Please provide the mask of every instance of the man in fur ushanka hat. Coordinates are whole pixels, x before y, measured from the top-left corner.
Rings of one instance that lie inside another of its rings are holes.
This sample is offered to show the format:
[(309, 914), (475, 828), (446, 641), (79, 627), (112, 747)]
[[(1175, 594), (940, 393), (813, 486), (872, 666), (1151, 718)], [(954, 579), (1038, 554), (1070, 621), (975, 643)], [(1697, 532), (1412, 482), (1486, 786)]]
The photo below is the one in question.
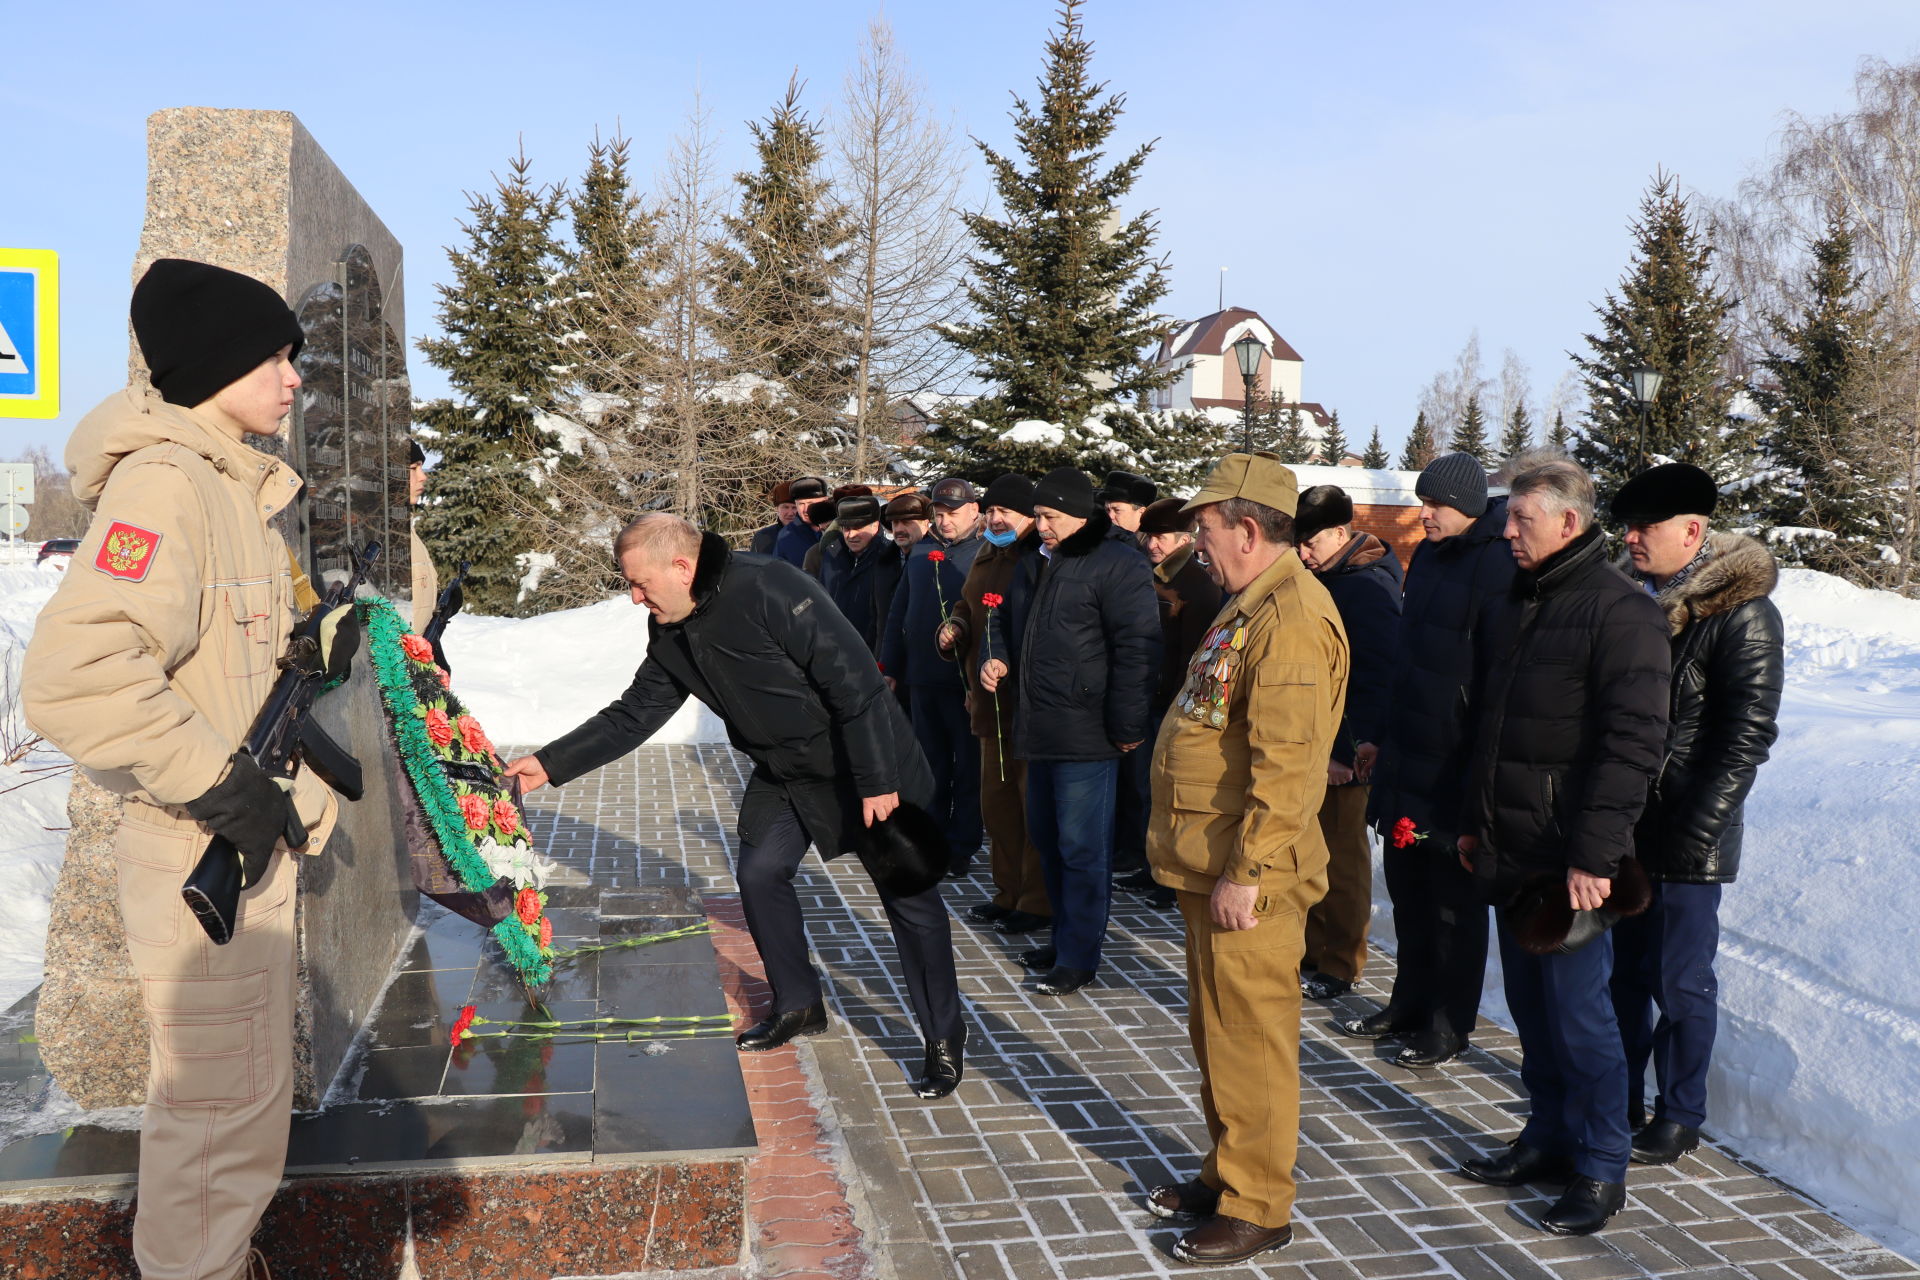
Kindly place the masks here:
[[(1652, 468), (1626, 484), (1612, 503), (1612, 515), (1624, 527), (1630, 573), (1666, 613), (1671, 636), (1673, 678), (1665, 759), (1636, 832), (1637, 855), (1654, 886), (1651, 907), (1616, 926), (1612, 994), (1628, 1060), (1630, 1097), (1636, 1128), (1630, 1157), (1635, 1163), (1667, 1165), (1697, 1147), (1705, 1117), (1706, 1079), (1717, 1025), (1717, 984), (1713, 972), (1722, 886), (1734, 880), (1740, 866), (1743, 802), (1775, 739), (1783, 681), (1783, 623), (1769, 596), (1779, 576), (1773, 555), (1756, 539), (1710, 529), (1719, 494), (1709, 475), (1697, 467), (1677, 462)], [(1644, 1123), (1643, 1087), (1648, 1060), (1654, 1064), (1658, 1089), (1650, 1123)]]

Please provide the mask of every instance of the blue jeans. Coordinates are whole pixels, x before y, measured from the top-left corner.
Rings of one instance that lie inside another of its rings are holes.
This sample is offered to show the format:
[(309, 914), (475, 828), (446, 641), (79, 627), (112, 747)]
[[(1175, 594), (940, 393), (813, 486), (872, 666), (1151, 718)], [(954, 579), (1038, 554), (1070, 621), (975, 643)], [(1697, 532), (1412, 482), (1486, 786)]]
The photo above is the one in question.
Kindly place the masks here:
[(1713, 967), (1717, 949), (1722, 885), (1655, 882), (1653, 903), (1643, 914), (1622, 920), (1613, 929), (1616, 953), (1611, 992), (1627, 1058), (1629, 1102), (1642, 1102), (1647, 1064), (1652, 1060), (1659, 1092), (1653, 1117), (1696, 1128), (1704, 1124), (1707, 1098), (1707, 1074), (1717, 1030), (1717, 979)]
[(1497, 928), (1507, 999), (1523, 1051), (1521, 1075), (1529, 1100), (1529, 1118), (1518, 1140), (1538, 1150), (1566, 1155), (1580, 1175), (1610, 1183), (1624, 1183), (1629, 1156), (1626, 1061), (1609, 989), (1614, 939), (1607, 933), (1571, 955), (1534, 956), (1519, 946), (1503, 920)]
[(1047, 891), (1054, 909), (1052, 938), (1057, 966), (1089, 971), (1098, 969), (1110, 904), (1115, 801), (1120, 760), (1091, 761), (1029, 760), (1027, 767), (1027, 820), (1030, 837), (1042, 856)]

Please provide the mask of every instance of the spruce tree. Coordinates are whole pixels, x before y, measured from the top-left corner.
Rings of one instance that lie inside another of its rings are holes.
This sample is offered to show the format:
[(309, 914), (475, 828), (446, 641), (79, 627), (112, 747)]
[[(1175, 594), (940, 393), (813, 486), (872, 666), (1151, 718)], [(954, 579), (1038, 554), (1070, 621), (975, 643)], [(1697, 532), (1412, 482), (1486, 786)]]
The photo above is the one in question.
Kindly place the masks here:
[(737, 371), (765, 379), (792, 416), (795, 433), (822, 450), (842, 444), (855, 369), (855, 316), (835, 294), (835, 281), (852, 234), (848, 218), (823, 172), (821, 130), (800, 107), (801, 82), (795, 77), (767, 120), (749, 123), (759, 167), (735, 176), (741, 191), (738, 213), (723, 220), (727, 238), (715, 251), (719, 280), (715, 300), (720, 336)]
[(1569, 451), (1571, 443), (1571, 432), (1565, 421), (1564, 410), (1556, 410), (1553, 427), (1549, 433), (1547, 441), (1550, 446), (1561, 451)]
[(422, 405), (417, 416), (440, 452), (420, 521), (422, 535), (440, 564), (472, 563), (464, 588), (471, 607), (479, 613), (514, 614), (532, 611), (519, 597), (525, 566), (514, 511), (532, 502), (533, 468), (557, 448), (557, 441), (539, 425), (539, 416), (553, 409), (560, 387), (556, 368), (565, 358), (550, 314), (559, 264), (553, 229), (564, 193), (558, 187), (536, 187), (529, 177), (530, 163), (523, 153), (515, 157), (493, 193), (470, 195), (465, 247), (447, 249), (453, 282), (436, 286), (441, 337), (420, 339), (418, 346), (429, 362), (446, 373), (455, 395)]
[(1425, 412), (1421, 410), (1417, 415), (1415, 424), (1403, 449), (1400, 461), (1400, 470), (1422, 471), (1433, 460), (1437, 453), (1432, 431), (1428, 424)]
[[(1283, 409), (1275, 402), (1270, 411), (1277, 420), (1277, 427), (1272, 434), (1270, 448), (1283, 463), (1308, 465), (1315, 458), (1315, 444), (1306, 426), (1306, 415), (1296, 406)], [(1256, 430), (1256, 445), (1261, 437)]]
[(1477, 392), (1470, 393), (1466, 401), (1460, 425), (1456, 428), (1449, 446), (1449, 452), (1468, 454), (1477, 460), (1484, 469), (1490, 469), (1490, 449), (1485, 427), (1485, 418)]
[[(1575, 440), (1574, 457), (1593, 474), (1603, 507), (1626, 479), (1647, 465), (1670, 459), (1699, 465), (1724, 486), (1744, 478), (1752, 467), (1753, 434), (1728, 416), (1733, 390), (1724, 368), (1731, 301), (1715, 285), (1711, 276), (1712, 246), (1695, 225), (1672, 176), (1658, 173), (1632, 226), (1637, 248), (1619, 288), (1595, 308), (1601, 322), (1598, 332), (1585, 336), (1592, 354), (1573, 356), (1588, 396), (1588, 408)], [(1645, 427), (1644, 460), (1640, 450), (1641, 410), (1632, 397), (1630, 373), (1643, 366), (1663, 375)]]
[(992, 389), (957, 418), (935, 426), (930, 448), (953, 451), (964, 435), (999, 464), (998, 435), (1025, 419), (1058, 424), (1067, 432), (1066, 448), (1097, 466), (1103, 443), (1085, 422), (1171, 383), (1178, 371), (1156, 367), (1147, 353), (1160, 335), (1155, 306), (1169, 289), (1165, 260), (1152, 256), (1157, 227), (1149, 211), (1122, 222), (1121, 203), (1134, 187), (1153, 144), (1144, 144), (1110, 165), (1104, 157), (1126, 101), (1089, 75), (1093, 46), (1083, 32), (1080, 0), (1062, 0), (1035, 101), (1016, 99), (1013, 115), (1017, 151), (1008, 156), (979, 141), (991, 176), (999, 217), (976, 212), (965, 219), (974, 246), (968, 260), (967, 290), (975, 319), (946, 329), (948, 339), (973, 358), (976, 375)]
[(1391, 469), (1392, 464), (1391, 457), (1381, 441), (1379, 428), (1377, 423), (1373, 428), (1369, 442), (1362, 456), (1362, 466), (1368, 469), (1379, 470)]
[(1534, 428), (1525, 403), (1521, 401), (1516, 403), (1510, 415), (1499, 446), (1499, 460), (1508, 460), (1533, 447)]
[(1859, 297), (1863, 278), (1855, 269), (1855, 237), (1839, 209), (1830, 212), (1824, 232), (1810, 246), (1806, 304), (1800, 317), (1767, 316), (1775, 342), (1760, 363), (1768, 378), (1755, 395), (1772, 420), (1764, 441), (1774, 479), (1765, 493), (1764, 513), (1775, 526), (1818, 532), (1779, 540), (1782, 558), (1874, 584), (1874, 570), (1883, 565), (1882, 549), (1897, 541), (1892, 517), (1899, 509), (1893, 468), (1877, 443), (1869, 386), (1884, 357), (1879, 331), (1880, 303)]
[(1337, 466), (1345, 459), (1349, 451), (1347, 442), (1340, 424), (1338, 411), (1334, 410), (1329, 412), (1329, 424), (1318, 448), (1319, 455), (1324, 465)]

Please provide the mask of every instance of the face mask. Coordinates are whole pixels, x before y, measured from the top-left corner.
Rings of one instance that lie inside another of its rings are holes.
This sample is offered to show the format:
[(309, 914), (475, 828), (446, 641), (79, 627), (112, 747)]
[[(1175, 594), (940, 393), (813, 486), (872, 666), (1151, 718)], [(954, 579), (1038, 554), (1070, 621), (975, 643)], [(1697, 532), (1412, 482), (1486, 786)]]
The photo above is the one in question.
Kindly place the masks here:
[(1018, 537), (1016, 530), (1009, 529), (1003, 532), (997, 532), (990, 527), (983, 529), (984, 538), (992, 545), (999, 547), (1005, 547), (1014, 543)]

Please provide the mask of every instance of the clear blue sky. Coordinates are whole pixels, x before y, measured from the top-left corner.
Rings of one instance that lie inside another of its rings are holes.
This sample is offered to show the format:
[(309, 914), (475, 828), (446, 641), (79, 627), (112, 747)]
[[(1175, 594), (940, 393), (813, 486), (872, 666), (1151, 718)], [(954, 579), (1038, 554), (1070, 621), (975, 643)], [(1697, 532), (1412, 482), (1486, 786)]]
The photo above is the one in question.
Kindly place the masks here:
[[(1159, 138), (1136, 198), (1158, 211), (1175, 287), (1165, 309), (1183, 319), (1213, 310), (1218, 267), (1228, 266), (1227, 302), (1260, 309), (1306, 357), (1305, 396), (1336, 408), (1357, 440), (1377, 421), (1390, 445), (1403, 440), (1419, 390), (1477, 327), (1492, 373), (1505, 346), (1521, 352), (1544, 396), (1627, 260), (1627, 220), (1656, 166), (1676, 172), (1689, 189), (1723, 194), (1766, 152), (1785, 108), (1819, 115), (1845, 107), (1859, 58), (1920, 53), (1920, 4), (1909, 0), (1622, 0), (1616, 3), (1255, 3), (1202, 7), (1124, 0), (1089, 0), (1096, 72), (1129, 96), (1119, 144)], [(124, 380), (126, 300), (143, 207), (145, 116), (178, 105), (292, 109), (406, 245), (409, 338), (428, 332), (465, 190), (483, 187), (522, 138), (541, 179), (571, 178), (595, 129), (623, 125), (643, 173), (655, 166), (700, 83), (733, 164), (744, 163), (746, 119), (764, 114), (797, 65), (816, 109), (836, 98), (874, 0), (698, 5), (568, 0), (539, 4), (336, 1), (318, 8), (264, 4), (9, 3), (0, 68), (0, 246), (57, 249), (64, 269), (66, 416), (50, 423), (0, 419), (0, 457), (29, 444), (61, 445), (75, 420)], [(960, 127), (1001, 148), (1009, 144), (1009, 90), (1030, 91), (1055, 10), (1042, 0), (888, 4), (901, 48)], [(415, 354), (416, 393), (444, 386)]]

